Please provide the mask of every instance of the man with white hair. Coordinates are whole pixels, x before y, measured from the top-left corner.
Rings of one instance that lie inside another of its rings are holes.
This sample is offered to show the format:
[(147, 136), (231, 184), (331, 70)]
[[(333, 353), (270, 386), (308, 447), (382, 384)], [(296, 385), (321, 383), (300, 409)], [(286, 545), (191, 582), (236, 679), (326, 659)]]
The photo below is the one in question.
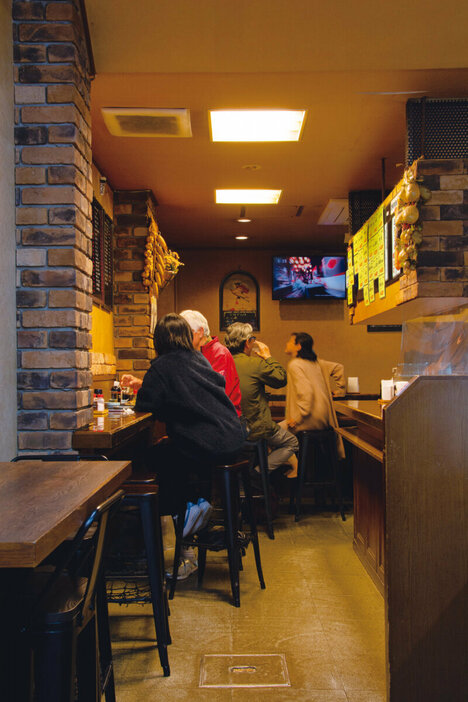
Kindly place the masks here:
[(236, 409), (238, 416), (242, 415), (241, 406), (241, 395), (239, 382), (239, 378), (233, 358), (228, 349), (220, 343), (217, 337), (211, 337), (210, 330), (207, 319), (197, 310), (184, 310), (180, 314), (188, 323), (192, 330), (193, 336), (193, 345), (196, 350), (200, 351), (210, 364), (214, 370), (223, 376), (226, 384), (225, 389), (226, 393)]

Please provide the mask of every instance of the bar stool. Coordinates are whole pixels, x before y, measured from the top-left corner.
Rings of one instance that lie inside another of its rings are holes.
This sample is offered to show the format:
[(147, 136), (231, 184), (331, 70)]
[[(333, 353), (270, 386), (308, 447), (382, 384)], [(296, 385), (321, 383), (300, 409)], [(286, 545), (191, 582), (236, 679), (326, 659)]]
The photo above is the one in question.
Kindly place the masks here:
[(273, 521), (271, 503), (270, 477), (268, 467), (268, 445), (266, 439), (261, 439), (255, 442), (245, 441), (244, 448), (245, 453), (249, 455), (250, 463), (250, 469), (252, 469), (257, 465), (259, 466), (262, 485), (265, 509), (267, 532), (269, 538), (274, 540), (274, 536)]
[[(135, 474), (120, 487), (124, 492), (123, 505), (136, 507), (140, 513), (144, 539), (151, 596), (159, 658), (165, 676), (170, 676), (170, 669), (168, 660), (167, 647), (171, 642), (168, 619), (169, 611), (163, 574), (164, 570), (162, 538), (158, 502), (158, 488), (155, 475), (141, 475)], [(46, 455), (33, 454), (17, 456), (11, 461), (32, 460), (63, 461), (75, 461), (88, 460), (92, 461), (109, 460), (105, 455), (54, 454)], [(103, 604), (107, 612), (107, 597)], [(119, 599), (108, 599), (118, 603)], [(107, 574), (107, 580), (113, 579)]]
[[(161, 665), (165, 677), (170, 675), (167, 647), (171, 642), (168, 618), (169, 611), (163, 574), (164, 570), (163, 549), (158, 500), (158, 493), (159, 489), (154, 475), (139, 476), (137, 474), (122, 485), (124, 493), (122, 505), (137, 508), (140, 513), (146, 556), (148, 576), (149, 581), (158, 652)], [(107, 580), (115, 579), (119, 575), (107, 573)], [(119, 603), (119, 598), (110, 596), (109, 601)]]
[[(238, 463), (217, 465), (213, 470), (213, 478), (221, 480), (221, 495), (224, 531), (217, 534), (208, 530), (183, 538), (183, 528), (185, 512), (185, 504), (180, 508), (175, 527), (176, 533), (176, 538), (173, 568), (169, 599), (174, 597), (177, 580), (177, 575), (182, 547), (198, 547), (198, 585), (202, 584), (206, 561), (206, 554), (209, 549), (217, 551), (227, 549), (232, 594), (235, 607), (240, 607), (240, 597), (239, 572), (242, 568), (241, 560), (243, 551), (249, 542), (253, 544), (256, 566), (261, 589), (265, 589), (265, 584), (263, 576), (255, 517), (253, 508), (251, 487), (249, 471), (249, 462), (246, 460)], [(240, 509), (240, 493), (239, 484), (240, 480), (242, 483), (246, 510), (250, 526), (250, 532), (246, 535), (238, 533), (242, 523)], [(220, 537), (215, 541), (211, 538), (214, 534)]]
[[(315, 487), (328, 487), (333, 489), (338, 500), (340, 515), (344, 522), (346, 518), (344, 514), (337, 448), (335, 430), (331, 427), (325, 430), (309, 431), (300, 431), (297, 435), (299, 442), (298, 475), (297, 479), (292, 481), (290, 497), (289, 513), (295, 513), (295, 522), (299, 521), (301, 513), (301, 506), (303, 489), (305, 484)], [(321, 467), (326, 466), (326, 471), (322, 478), (316, 479), (317, 474), (319, 474), (319, 461)], [(312, 463), (311, 474), (311, 480), (306, 482), (307, 467)]]

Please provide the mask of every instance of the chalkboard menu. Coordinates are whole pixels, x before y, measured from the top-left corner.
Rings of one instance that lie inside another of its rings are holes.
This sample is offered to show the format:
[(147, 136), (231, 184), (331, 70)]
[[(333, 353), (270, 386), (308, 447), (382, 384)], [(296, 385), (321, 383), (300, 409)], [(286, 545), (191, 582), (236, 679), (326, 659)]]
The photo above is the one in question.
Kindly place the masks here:
[(93, 268), (92, 277), (93, 295), (96, 302), (110, 308), (112, 307), (113, 299), (113, 223), (95, 198), (92, 204), (92, 225), (93, 229), (92, 246), (92, 256)]

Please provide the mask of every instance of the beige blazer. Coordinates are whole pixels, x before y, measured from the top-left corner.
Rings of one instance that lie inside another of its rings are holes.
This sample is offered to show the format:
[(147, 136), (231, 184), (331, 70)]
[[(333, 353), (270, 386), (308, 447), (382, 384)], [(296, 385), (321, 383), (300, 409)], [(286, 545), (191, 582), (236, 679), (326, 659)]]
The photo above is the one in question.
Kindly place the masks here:
[[(295, 432), (306, 430), (321, 430), (330, 427), (338, 427), (330, 386), (330, 376), (334, 377), (339, 387), (344, 389), (344, 369), (341, 364), (320, 360), (314, 362), (297, 357), (288, 363), (287, 370), (288, 380), (286, 400), (286, 420), (293, 419), (297, 424)], [(340, 458), (344, 458), (344, 447), (340, 436), (336, 433), (338, 454)]]

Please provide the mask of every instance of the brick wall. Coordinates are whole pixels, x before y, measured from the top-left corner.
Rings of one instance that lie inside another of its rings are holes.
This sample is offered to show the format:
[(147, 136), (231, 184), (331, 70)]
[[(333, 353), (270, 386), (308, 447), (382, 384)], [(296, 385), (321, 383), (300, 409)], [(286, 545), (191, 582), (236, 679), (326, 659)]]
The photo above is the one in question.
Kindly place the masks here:
[(423, 237), (418, 256), (418, 267), (408, 275), (401, 277), (400, 284), (404, 300), (416, 297), (443, 297), (460, 298), (460, 305), (467, 301), (462, 299), (468, 297), (468, 159), (442, 159), (440, 160), (423, 160), (415, 162), (414, 166), (418, 176), (424, 177), (424, 183), (432, 192), (432, 196), (428, 203), (420, 208), (423, 231)]
[(17, 264), (18, 351), (18, 447), (20, 451), (41, 450), (68, 451), (71, 447), (71, 431), (91, 421), (90, 393), (91, 375), (89, 368), (91, 289), (91, 204), (92, 196), (91, 173), (90, 95), (89, 62), (79, 4), (73, 0), (13, 2), (13, 22), (15, 101)]
[(114, 198), (115, 245), (114, 250), (114, 343), (118, 374), (128, 371), (142, 378), (154, 355), (151, 329), (151, 303), (147, 288), (142, 285), (142, 273), (144, 266), (144, 253), (151, 220), (155, 220), (154, 214), (156, 203), (150, 191), (115, 191)]

